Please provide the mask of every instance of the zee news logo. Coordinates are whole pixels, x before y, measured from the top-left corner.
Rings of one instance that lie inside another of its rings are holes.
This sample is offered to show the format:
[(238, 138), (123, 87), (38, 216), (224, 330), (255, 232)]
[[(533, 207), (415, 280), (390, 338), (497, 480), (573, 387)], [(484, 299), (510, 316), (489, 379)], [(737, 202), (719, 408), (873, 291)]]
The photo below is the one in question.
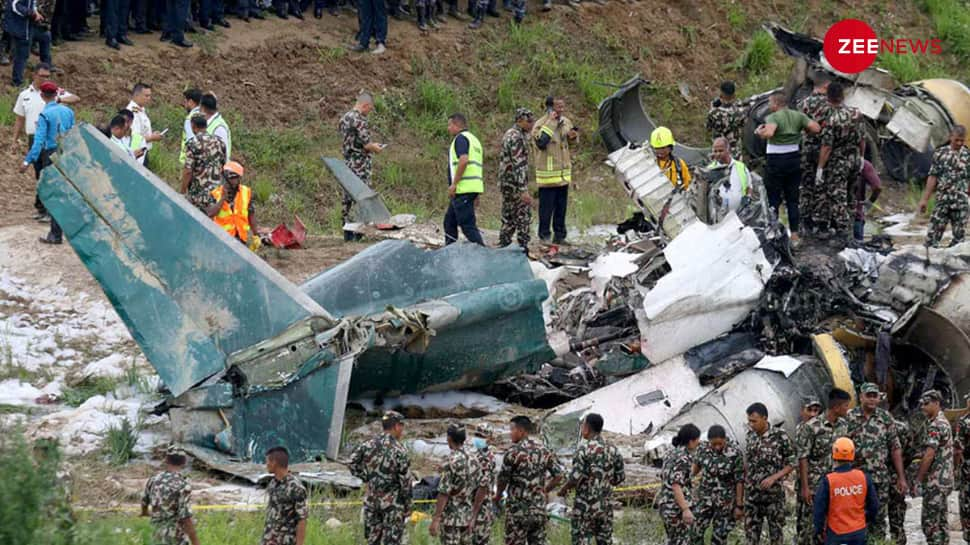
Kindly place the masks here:
[(880, 39), (875, 32), (866, 22), (856, 19), (845, 19), (831, 26), (825, 34), (823, 45), (823, 51), (826, 59), (835, 70), (848, 74), (862, 72), (871, 66), (879, 53), (901, 55), (942, 55), (942, 41), (938, 38), (896, 38)]

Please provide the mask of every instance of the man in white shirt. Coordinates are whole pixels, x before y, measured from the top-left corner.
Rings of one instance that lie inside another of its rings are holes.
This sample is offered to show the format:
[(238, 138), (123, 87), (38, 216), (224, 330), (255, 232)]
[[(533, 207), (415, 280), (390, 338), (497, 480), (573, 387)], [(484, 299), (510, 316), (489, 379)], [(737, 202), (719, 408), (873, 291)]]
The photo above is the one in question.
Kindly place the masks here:
[(127, 156), (134, 158), (127, 135), (127, 118), (122, 114), (118, 114), (111, 119), (109, 127), (110, 133), (110, 141), (114, 144)]
[(203, 93), (198, 89), (192, 88), (183, 91), (183, 106), (187, 113), (184, 120), (183, 129), (183, 135), (180, 150), (179, 161), (180, 165), (184, 165), (186, 158), (186, 144), (194, 135), (191, 121), (192, 117), (200, 113), (200, 108), (199, 104)]
[(230, 129), (225, 120), (218, 111), (218, 106), (216, 96), (210, 93), (206, 93), (201, 97), (200, 104), (200, 113), (206, 117), (207, 123), (207, 132), (215, 136), (221, 140), (225, 147), (226, 151), (226, 161), (231, 161), (231, 134)]
[(160, 141), (164, 135), (158, 132), (154, 132), (147, 112), (147, 108), (151, 102), (152, 94), (152, 89), (148, 84), (142, 83), (136, 83), (132, 91), (131, 99), (125, 109), (132, 111), (134, 115), (134, 120), (131, 131), (136, 132), (142, 136), (146, 145), (146, 152), (143, 160), (145, 165), (148, 166), (148, 156), (154, 142)]
[(750, 172), (744, 163), (733, 158), (728, 140), (724, 137), (718, 137), (713, 141), (712, 150), (712, 157), (714, 161), (709, 168), (721, 165), (730, 165), (730, 174), (728, 180), (717, 188), (718, 197), (712, 201), (716, 206), (717, 214), (709, 213), (716, 221), (720, 221), (729, 212), (738, 210), (741, 204), (742, 197), (751, 196), (752, 192), (752, 184)]
[[(20, 146), (20, 134), (26, 134), (28, 138), (27, 149), (31, 146), (38, 118), (46, 103), (41, 99), (40, 86), (51, 78), (51, 66), (47, 63), (38, 63), (34, 69), (32, 84), (19, 93), (13, 109), (15, 120), (13, 141), (15, 149)], [(57, 101), (66, 104), (75, 104), (80, 98), (62, 89), (58, 89)], [(35, 206), (37, 213), (33, 218), (39, 221), (50, 221), (44, 206), (39, 197), (35, 197)], [(35, 165), (35, 179), (39, 179), (40, 169)]]

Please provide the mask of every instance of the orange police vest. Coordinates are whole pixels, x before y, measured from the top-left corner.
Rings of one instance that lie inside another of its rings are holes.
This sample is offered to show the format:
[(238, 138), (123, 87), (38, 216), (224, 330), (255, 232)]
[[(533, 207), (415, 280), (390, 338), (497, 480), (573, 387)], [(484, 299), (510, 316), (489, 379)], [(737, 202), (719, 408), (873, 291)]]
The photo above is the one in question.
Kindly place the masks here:
[(827, 475), (829, 490), (829, 502), (827, 520), (828, 527), (834, 532), (841, 535), (852, 533), (866, 528), (865, 509), (866, 496), (868, 492), (865, 474), (860, 470), (854, 469), (847, 472), (832, 472)]
[[(251, 189), (247, 186), (240, 184), (232, 207), (228, 203), (224, 202), (218, 214), (213, 218), (216, 224), (220, 226), (231, 236), (239, 238), (242, 242), (247, 242), (250, 229), (248, 210), (251, 198)], [(221, 198), (223, 188), (220, 186), (212, 190), (211, 194), (217, 201)]]

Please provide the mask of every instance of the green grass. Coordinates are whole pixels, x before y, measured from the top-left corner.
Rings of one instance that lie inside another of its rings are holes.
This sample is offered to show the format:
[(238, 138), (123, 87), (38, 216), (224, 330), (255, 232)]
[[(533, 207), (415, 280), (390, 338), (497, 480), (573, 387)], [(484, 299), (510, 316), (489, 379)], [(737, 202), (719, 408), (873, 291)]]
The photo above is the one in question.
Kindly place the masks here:
[(732, 4), (728, 9), (727, 19), (729, 24), (734, 30), (739, 31), (743, 30), (746, 26), (747, 22), (747, 17), (740, 4)]
[(134, 458), (134, 449), (137, 442), (138, 434), (138, 426), (133, 424), (125, 417), (119, 426), (110, 426), (106, 433), (103, 449), (109, 460), (112, 464), (120, 466), (125, 464)]
[(113, 392), (118, 385), (118, 380), (105, 377), (97, 377), (95, 378), (86, 378), (74, 385), (65, 387), (62, 392), (62, 399), (65, 404), (75, 407), (79, 406), (92, 397)]
[(770, 68), (777, 51), (776, 45), (773, 37), (767, 32), (763, 30), (759, 30), (750, 38), (742, 54), (735, 63), (734, 68), (745, 71), (751, 74), (761, 74), (767, 72)]
[(970, 60), (970, 6), (965, 0), (922, 0), (921, 4), (924, 10), (929, 14), (938, 34), (943, 41), (943, 50), (953, 53), (965, 61)]
[(877, 59), (878, 66), (889, 71), (901, 83), (913, 82), (919, 80), (946, 76), (946, 68), (932, 56), (924, 55), (908, 55), (880, 54)]
[(0, 94), (0, 126), (13, 126), (16, 117), (12, 110), (17, 98), (16, 91), (11, 89)]

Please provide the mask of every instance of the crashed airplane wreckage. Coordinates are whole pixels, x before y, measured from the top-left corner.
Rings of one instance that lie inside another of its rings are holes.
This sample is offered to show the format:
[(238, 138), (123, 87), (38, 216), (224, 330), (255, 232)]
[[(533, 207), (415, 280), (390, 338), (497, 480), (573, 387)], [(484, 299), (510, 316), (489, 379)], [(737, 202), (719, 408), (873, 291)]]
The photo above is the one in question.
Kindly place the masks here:
[(175, 437), (180, 441), (231, 453), (240, 460), (258, 460), (269, 447), (285, 444), (298, 462), (338, 454), (347, 396), (406, 393), (480, 386), (535, 367), (570, 349), (567, 342), (558, 345), (547, 336), (540, 305), (548, 296), (545, 282), (535, 279), (521, 251), (488, 250), (475, 245), (455, 245), (429, 253), (400, 240), (382, 242), (297, 287), (233, 239), (157, 177), (116, 150), (94, 127), (83, 123), (65, 136), (52, 166), (44, 170), (39, 191), (45, 205), (64, 230), (72, 247), (97, 281), (171, 394), (166, 403)]

